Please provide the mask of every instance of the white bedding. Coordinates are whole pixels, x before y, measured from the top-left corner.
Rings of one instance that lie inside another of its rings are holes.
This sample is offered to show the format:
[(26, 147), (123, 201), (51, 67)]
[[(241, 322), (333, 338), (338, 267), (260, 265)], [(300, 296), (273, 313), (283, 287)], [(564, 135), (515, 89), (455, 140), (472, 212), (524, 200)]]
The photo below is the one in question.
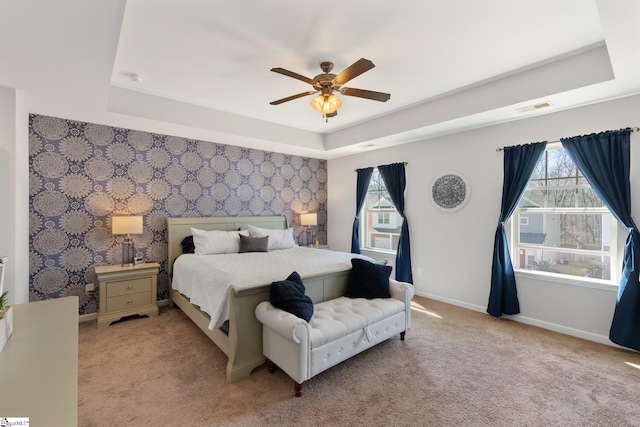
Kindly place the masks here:
[(294, 248), (261, 252), (207, 255), (183, 254), (176, 259), (173, 268), (172, 288), (190, 298), (191, 303), (196, 305), (210, 316), (209, 329), (213, 330), (221, 326), (228, 317), (229, 297), (232, 288), (248, 288), (286, 279), (293, 271), (297, 271), (303, 279), (313, 275), (341, 271), (351, 268), (351, 258), (358, 258), (374, 261), (364, 255), (301, 247)]

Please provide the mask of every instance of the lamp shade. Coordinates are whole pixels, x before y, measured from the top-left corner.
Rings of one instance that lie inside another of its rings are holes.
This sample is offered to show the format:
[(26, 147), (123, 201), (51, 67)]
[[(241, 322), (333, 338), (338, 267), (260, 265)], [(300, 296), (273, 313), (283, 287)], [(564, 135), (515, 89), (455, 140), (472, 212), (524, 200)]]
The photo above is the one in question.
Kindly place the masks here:
[(306, 226), (318, 225), (317, 224), (317, 213), (305, 213), (300, 215), (300, 217), (301, 225)]
[(143, 216), (112, 216), (112, 234), (116, 235), (121, 234), (143, 234)]
[(323, 117), (327, 115), (331, 114), (337, 111), (342, 105), (342, 101), (336, 96), (332, 94), (321, 94), (312, 100), (310, 104), (316, 110), (322, 113)]

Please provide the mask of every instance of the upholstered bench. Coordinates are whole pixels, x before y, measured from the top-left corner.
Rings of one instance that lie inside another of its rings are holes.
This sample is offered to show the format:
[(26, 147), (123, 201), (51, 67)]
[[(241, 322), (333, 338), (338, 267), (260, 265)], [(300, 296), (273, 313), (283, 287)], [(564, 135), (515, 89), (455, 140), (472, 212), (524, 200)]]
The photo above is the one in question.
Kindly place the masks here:
[(309, 322), (286, 311), (276, 308), (268, 301), (261, 302), (256, 309), (256, 317), (263, 325), (263, 352), (268, 361), (270, 373), (275, 370), (275, 364), (294, 380), (295, 396), (300, 396), (303, 382), (349, 358), (397, 334), (404, 340), (406, 330), (410, 327), (411, 317), (410, 302), (415, 292), (412, 284), (389, 280), (389, 291), (392, 298), (356, 298), (340, 297), (313, 305), (313, 315)]

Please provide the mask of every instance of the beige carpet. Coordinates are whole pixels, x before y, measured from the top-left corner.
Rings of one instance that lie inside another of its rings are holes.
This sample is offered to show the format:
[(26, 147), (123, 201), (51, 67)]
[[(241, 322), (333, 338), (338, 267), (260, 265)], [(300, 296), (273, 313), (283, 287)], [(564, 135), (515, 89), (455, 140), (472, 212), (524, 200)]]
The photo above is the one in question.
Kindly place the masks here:
[(578, 339), (422, 298), (415, 297), (412, 326), (404, 342), (393, 338), (315, 377), (304, 384), (302, 398), (294, 398), (291, 380), (281, 371), (269, 375), (265, 366), (260, 367), (246, 380), (229, 385), (225, 376), (225, 355), (177, 309), (164, 309), (159, 317), (126, 319), (105, 329), (97, 329), (95, 321), (81, 324), (79, 339), (79, 426), (272, 426), (276, 425), (305, 426), (640, 426), (640, 354)]

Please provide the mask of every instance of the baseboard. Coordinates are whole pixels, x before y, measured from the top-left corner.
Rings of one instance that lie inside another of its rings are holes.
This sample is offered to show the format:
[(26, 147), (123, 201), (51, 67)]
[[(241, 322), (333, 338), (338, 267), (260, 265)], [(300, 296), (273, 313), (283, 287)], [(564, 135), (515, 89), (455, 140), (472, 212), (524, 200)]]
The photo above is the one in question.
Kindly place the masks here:
[(519, 314), (517, 315), (502, 315), (506, 319), (513, 320), (522, 323), (542, 328), (583, 339), (619, 348), (625, 348), (610, 341), (608, 337), (569, 327), (524, 316)]
[(460, 307), (466, 308), (475, 311), (482, 312), (486, 312), (486, 307), (484, 307), (453, 299), (447, 298), (432, 294), (428, 293), (419, 292), (415, 292), (415, 295), (426, 298), (431, 299), (453, 305)]
[[(97, 320), (97, 313), (91, 313), (87, 314), (81, 315), (79, 317), (79, 323)], [(169, 300), (168, 299), (164, 299), (162, 300), (158, 300), (157, 303), (159, 307), (163, 306), (167, 306), (169, 304)]]
[(79, 323), (91, 321), (97, 319), (97, 313), (90, 313), (88, 314), (80, 315), (79, 318)]
[[(525, 316), (519, 314), (517, 315), (503, 315), (503, 318), (549, 330), (571, 336), (622, 349), (628, 349), (628, 348), (620, 346), (610, 341), (608, 337), (569, 327)], [(486, 307), (468, 303), (463, 301), (447, 298), (432, 294), (420, 292), (415, 292), (418, 296), (442, 302), (460, 307), (479, 312), (486, 313)]]

